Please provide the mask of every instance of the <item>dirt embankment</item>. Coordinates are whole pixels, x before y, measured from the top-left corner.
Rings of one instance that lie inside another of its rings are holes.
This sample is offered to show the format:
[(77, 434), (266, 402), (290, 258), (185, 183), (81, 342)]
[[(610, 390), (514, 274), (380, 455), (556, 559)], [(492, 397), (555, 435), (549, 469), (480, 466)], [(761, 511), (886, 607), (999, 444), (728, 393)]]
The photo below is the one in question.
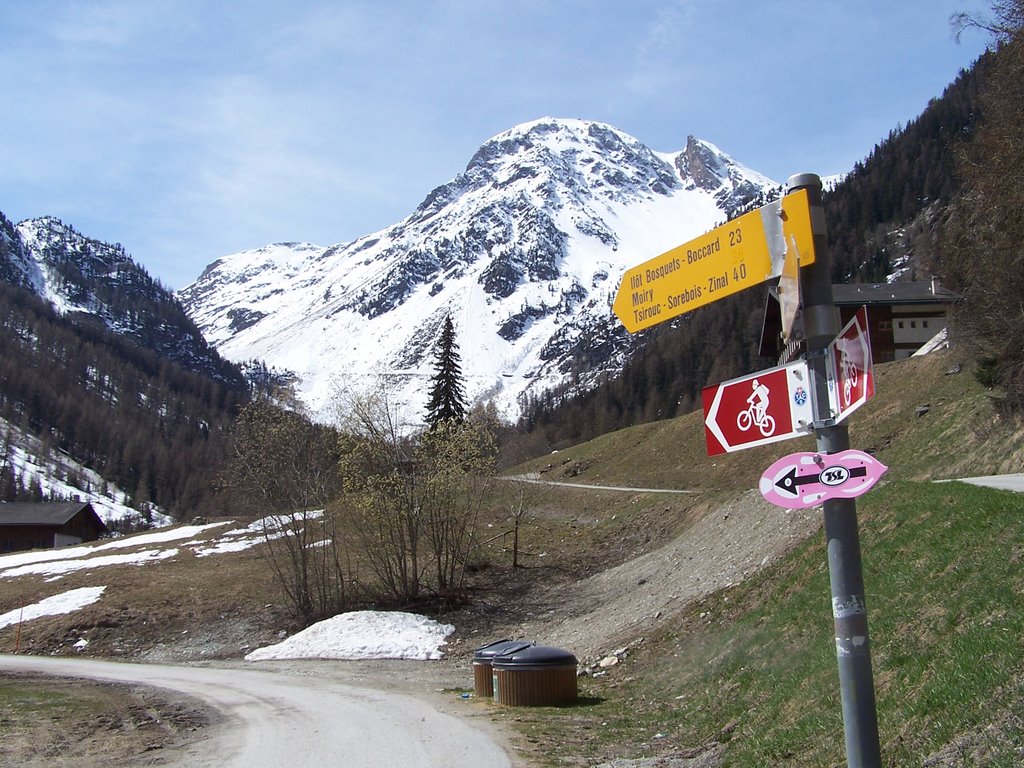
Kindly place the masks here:
[(757, 491), (749, 491), (728, 503), (708, 511), (668, 544), (576, 583), (544, 590), (533, 596), (533, 614), (507, 629), (512, 636), (534, 639), (540, 642), (572, 649), (584, 661), (609, 654), (618, 647), (644, 635), (698, 599), (739, 582), (782, 555), (821, 526), (820, 510), (784, 511), (767, 503)]

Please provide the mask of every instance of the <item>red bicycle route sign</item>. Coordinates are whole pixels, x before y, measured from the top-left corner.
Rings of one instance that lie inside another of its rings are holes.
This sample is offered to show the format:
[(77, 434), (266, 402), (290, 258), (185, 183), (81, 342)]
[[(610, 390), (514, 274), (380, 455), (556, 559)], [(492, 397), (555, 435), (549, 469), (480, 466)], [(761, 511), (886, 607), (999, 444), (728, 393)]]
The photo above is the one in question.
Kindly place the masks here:
[(805, 360), (762, 371), (703, 388), (703, 398), (707, 452), (709, 456), (764, 445), (809, 433), (813, 425), (813, 416), (808, 379), (808, 369)]
[(840, 422), (874, 395), (873, 365), (866, 305), (862, 306), (827, 348), (827, 356), (830, 406), (836, 422)]

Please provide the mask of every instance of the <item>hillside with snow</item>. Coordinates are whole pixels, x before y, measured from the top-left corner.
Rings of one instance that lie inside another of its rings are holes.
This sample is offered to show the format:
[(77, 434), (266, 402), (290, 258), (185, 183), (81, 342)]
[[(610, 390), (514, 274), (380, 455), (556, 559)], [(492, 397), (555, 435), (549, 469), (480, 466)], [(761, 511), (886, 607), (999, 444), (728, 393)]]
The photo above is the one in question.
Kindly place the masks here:
[(37, 489), (42, 498), (72, 499), (91, 503), (96, 513), (108, 526), (121, 525), (138, 525), (144, 521), (157, 526), (170, 524), (172, 520), (153, 505), (144, 510), (133, 508), (128, 494), (103, 478), (99, 473), (81, 464), (65, 452), (48, 445), (0, 417), (0, 488), (8, 484)]
[(185, 313), (171, 292), (154, 279), (117, 244), (110, 244), (85, 236), (55, 217), (45, 216), (12, 224), (0, 211), (0, 282), (30, 291), (48, 304), (61, 316), (100, 321), (106, 329), (138, 346), (152, 351), (188, 369), (238, 388), (243, 386), (239, 372), (221, 360)]
[(779, 184), (737, 163), (713, 145), (690, 137), (682, 151), (661, 154), (611, 126), (587, 121), (546, 118), (516, 127), (483, 143), (461, 174), (429, 193), (413, 213), (395, 225), (352, 242), (325, 247), (304, 243), (277, 244), (220, 258), (178, 296), (187, 311), (222, 356), (237, 362), (261, 359), (274, 369), (294, 373), (298, 397), (319, 417), (328, 418), (334, 392), (376, 387), (384, 374), (410, 420), (422, 419), (434, 343), (448, 313), (456, 326), (468, 398), (475, 402), (491, 401), (505, 417), (516, 418), (525, 399), (566, 383), (587, 388), (605, 371), (617, 371), (636, 342), (622, 328), (610, 309), (622, 272), (711, 228), (738, 210), (778, 189)]

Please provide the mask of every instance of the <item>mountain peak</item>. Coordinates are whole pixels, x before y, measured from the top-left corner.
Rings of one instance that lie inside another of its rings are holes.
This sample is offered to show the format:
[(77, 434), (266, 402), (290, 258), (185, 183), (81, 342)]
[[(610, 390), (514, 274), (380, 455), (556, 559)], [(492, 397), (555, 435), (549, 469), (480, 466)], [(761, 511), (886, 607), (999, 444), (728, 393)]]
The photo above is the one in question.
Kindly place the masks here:
[(690, 135), (683, 151), (677, 154), (674, 164), (685, 184), (689, 187), (700, 189), (715, 195), (723, 211), (729, 216), (733, 216), (751, 200), (756, 198), (760, 190), (778, 187), (775, 182), (740, 165), (713, 144)]
[(264, 359), (269, 365), (296, 373), (302, 399), (321, 415), (336, 386), (366, 387), (374, 372), (387, 373), (415, 418), (421, 417), (430, 370), (429, 355), (444, 315), (450, 313), (458, 331), (468, 396), (475, 401), (492, 400), (506, 417), (515, 418), (524, 399), (573, 380), (580, 387), (589, 386), (602, 371), (618, 369), (635, 343), (610, 312), (610, 306), (621, 272), (714, 226), (731, 208), (748, 202), (774, 183), (744, 168), (712, 145), (692, 138), (679, 154), (656, 153), (635, 138), (605, 123), (547, 117), (518, 125), (484, 142), (459, 175), (431, 191), (407, 219), (372, 235), (325, 249), (301, 245), (277, 245), (220, 259), (180, 295), (188, 311), (223, 355), (234, 360)]
[(239, 374), (213, 351), (174, 296), (131, 259), (120, 244), (110, 244), (87, 237), (52, 215), (26, 220), (13, 226), (0, 214), (0, 280), (32, 291), (61, 314), (98, 320), (111, 331), (188, 368), (238, 387), (243, 386)]

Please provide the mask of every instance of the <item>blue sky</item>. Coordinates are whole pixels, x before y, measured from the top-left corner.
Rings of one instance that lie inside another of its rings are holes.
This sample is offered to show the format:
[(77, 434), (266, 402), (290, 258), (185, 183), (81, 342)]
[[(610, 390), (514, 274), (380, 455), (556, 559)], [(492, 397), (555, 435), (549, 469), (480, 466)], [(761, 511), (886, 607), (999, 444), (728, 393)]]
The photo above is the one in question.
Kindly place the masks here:
[(0, 126), (0, 209), (13, 221), (54, 214), (89, 237), (122, 244), (134, 258), (172, 289), (184, 287), (217, 257), (278, 241), (345, 242), (385, 227), (408, 215), (430, 190), (458, 174), (481, 143), (514, 125), (546, 116), (597, 120), (614, 125), (658, 151), (680, 150), (689, 133), (716, 144), (740, 162), (779, 181), (804, 170), (825, 175), (847, 171), (893, 129), (912, 119), (982, 52), (989, 39), (976, 30), (955, 41), (948, 20), (953, 11), (984, 12), (990, 3), (973, 0), (760, 0), (320, 0), (210, 2), (193, 0), (0, 0), (0, 70), (5, 107)]

